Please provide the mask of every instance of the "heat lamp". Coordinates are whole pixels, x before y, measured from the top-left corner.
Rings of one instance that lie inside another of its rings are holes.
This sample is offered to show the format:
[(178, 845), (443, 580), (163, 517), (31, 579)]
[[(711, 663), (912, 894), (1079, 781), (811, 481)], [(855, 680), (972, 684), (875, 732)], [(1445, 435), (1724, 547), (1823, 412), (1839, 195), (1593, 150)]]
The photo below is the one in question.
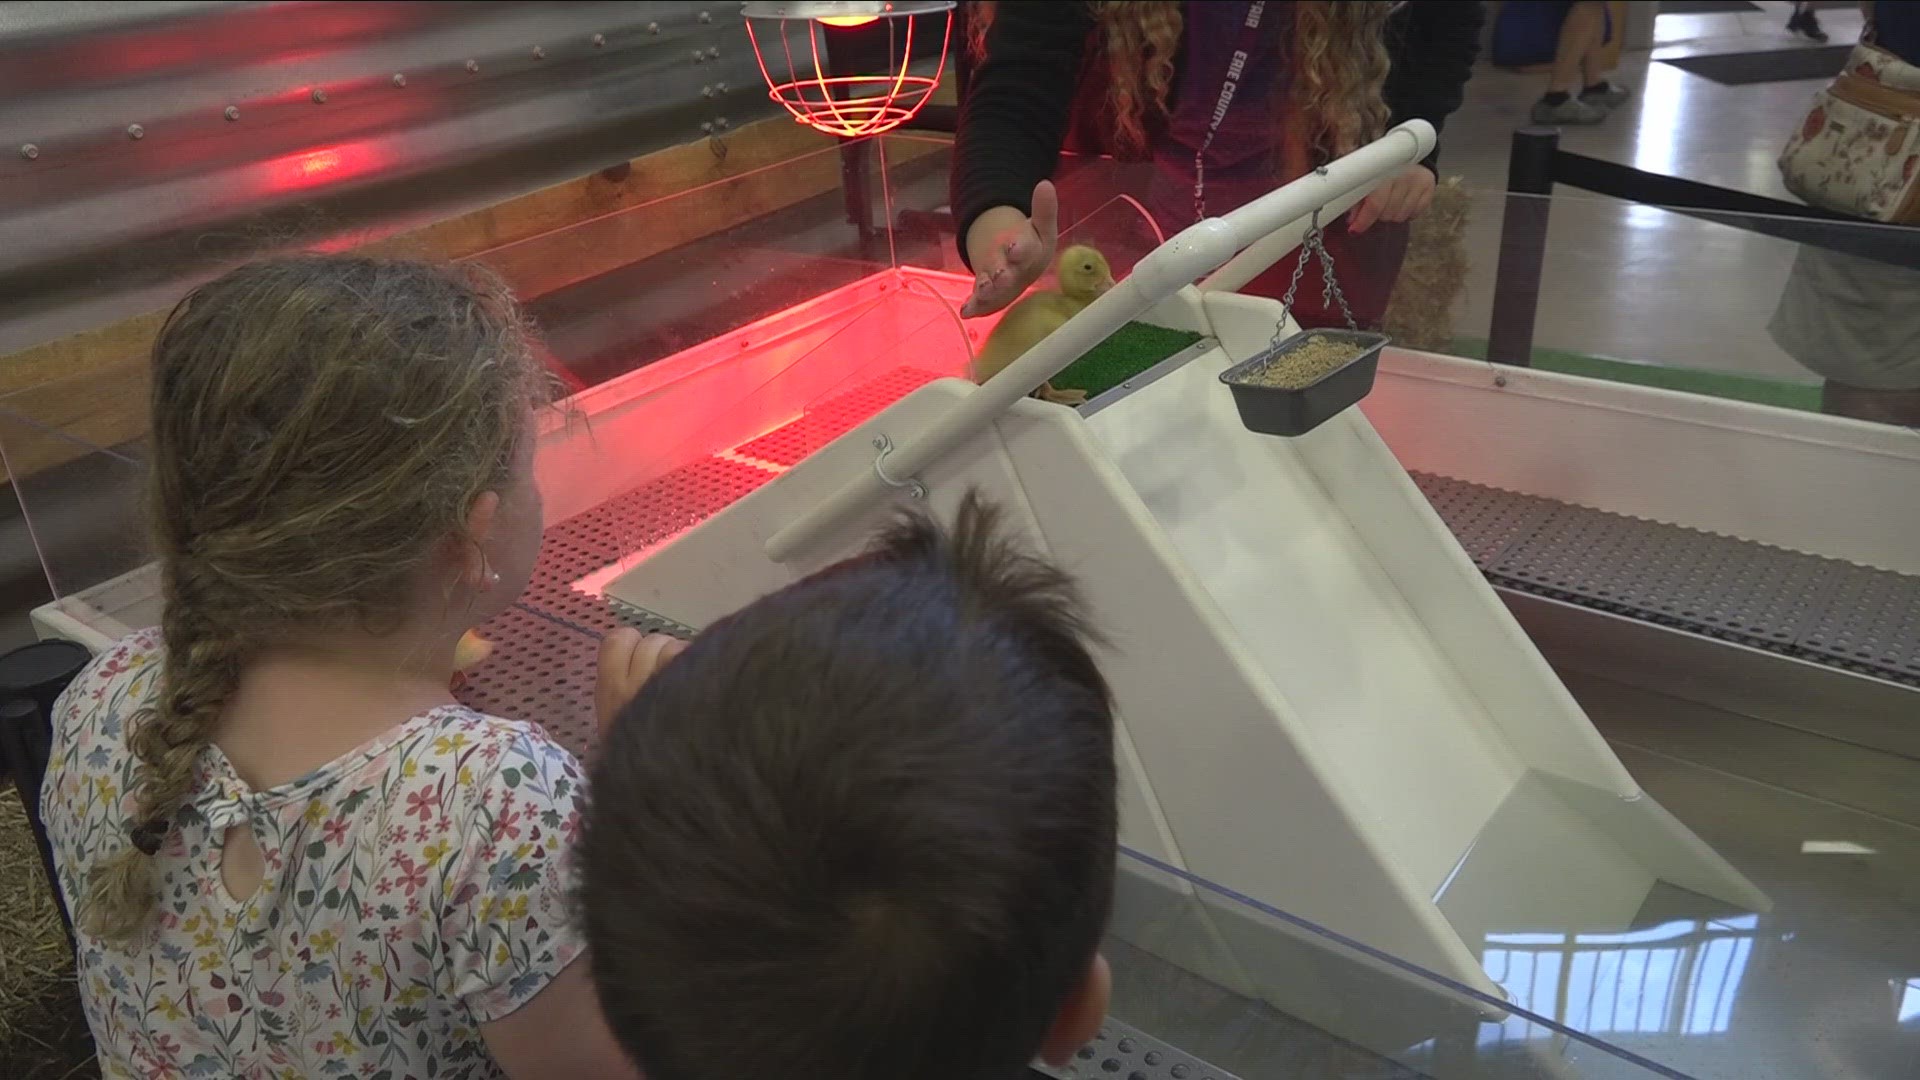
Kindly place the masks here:
[[(940, 82), (952, 27), (953, 0), (817, 0), (813, 2), (747, 2), (741, 10), (771, 98), (799, 122), (835, 136), (855, 138), (886, 133), (912, 118), (929, 100)], [(884, 70), (848, 70), (855, 65), (844, 57), (854, 50), (844, 47), (840, 58), (833, 57), (834, 40), (840, 35), (885, 22), (887, 51)], [(931, 76), (909, 71), (916, 59), (924, 59), (934, 36), (926, 30), (931, 16), (939, 16), (942, 22)], [(915, 57), (916, 35), (923, 52)]]

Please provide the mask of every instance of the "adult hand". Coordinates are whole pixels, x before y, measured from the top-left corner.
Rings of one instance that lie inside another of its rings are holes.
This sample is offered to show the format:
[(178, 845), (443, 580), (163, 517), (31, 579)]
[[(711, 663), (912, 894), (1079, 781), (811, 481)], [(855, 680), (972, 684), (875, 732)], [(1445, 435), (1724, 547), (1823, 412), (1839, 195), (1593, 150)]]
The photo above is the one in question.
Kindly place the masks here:
[(1414, 164), (1409, 166), (1391, 180), (1378, 187), (1351, 212), (1348, 223), (1349, 233), (1364, 233), (1376, 221), (1405, 222), (1425, 211), (1432, 201), (1436, 186), (1435, 174), (1424, 165)]
[(1012, 206), (993, 207), (979, 215), (970, 226), (965, 242), (969, 261), (976, 274), (975, 290), (960, 310), (963, 317), (974, 318), (1005, 308), (1044, 273), (1054, 258), (1058, 225), (1057, 193), (1050, 181), (1041, 181), (1033, 191), (1031, 218)]
[(643, 635), (632, 628), (622, 627), (609, 632), (603, 639), (599, 651), (595, 698), (597, 718), (601, 732), (609, 730), (620, 711), (634, 698), (644, 683), (687, 647), (687, 642), (662, 634)]

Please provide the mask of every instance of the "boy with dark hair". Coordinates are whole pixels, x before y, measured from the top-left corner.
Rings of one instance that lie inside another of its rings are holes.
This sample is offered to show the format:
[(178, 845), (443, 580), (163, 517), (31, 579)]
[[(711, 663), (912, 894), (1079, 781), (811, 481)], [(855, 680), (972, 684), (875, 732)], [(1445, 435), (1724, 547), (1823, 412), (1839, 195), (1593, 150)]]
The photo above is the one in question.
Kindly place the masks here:
[[(1002, 537), (992, 510), (969, 497), (951, 534), (920, 518), (888, 530), (869, 553), (827, 569), (719, 621), (657, 672), (614, 720), (595, 763), (581, 845), (581, 901), (599, 999), (615, 1034), (651, 1080), (730, 1080), (761, 1075), (872, 1080), (1008, 1080), (1036, 1056), (1062, 1065), (1100, 1030), (1110, 978), (1097, 950), (1109, 913), (1118, 832), (1110, 692), (1090, 653), (1091, 634), (1070, 578)], [(626, 636), (608, 648), (638, 657), (651, 646)]]

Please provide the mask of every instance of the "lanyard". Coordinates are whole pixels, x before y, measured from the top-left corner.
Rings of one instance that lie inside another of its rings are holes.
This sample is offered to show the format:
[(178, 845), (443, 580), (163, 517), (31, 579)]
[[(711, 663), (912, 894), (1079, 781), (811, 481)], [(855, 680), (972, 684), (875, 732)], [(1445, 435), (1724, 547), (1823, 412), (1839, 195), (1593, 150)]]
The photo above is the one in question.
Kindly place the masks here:
[[(1204, 158), (1237, 94), (1241, 76), (1253, 49), (1259, 46), (1259, 29), (1266, 4), (1265, 0), (1255, 0), (1249, 7), (1236, 41), (1236, 48), (1232, 56), (1205, 135), (1194, 159), (1195, 184), (1194, 191), (1195, 221), (1205, 219), (1205, 173)], [(1397, 13), (1407, 0), (1399, 0), (1388, 7), (1389, 14)]]
[(1237, 94), (1241, 77), (1253, 49), (1259, 46), (1259, 30), (1267, 0), (1256, 0), (1249, 6), (1235, 43), (1236, 47), (1233, 53), (1205, 135), (1194, 157), (1195, 182), (1194, 195), (1195, 221), (1205, 219), (1205, 173), (1204, 158)]

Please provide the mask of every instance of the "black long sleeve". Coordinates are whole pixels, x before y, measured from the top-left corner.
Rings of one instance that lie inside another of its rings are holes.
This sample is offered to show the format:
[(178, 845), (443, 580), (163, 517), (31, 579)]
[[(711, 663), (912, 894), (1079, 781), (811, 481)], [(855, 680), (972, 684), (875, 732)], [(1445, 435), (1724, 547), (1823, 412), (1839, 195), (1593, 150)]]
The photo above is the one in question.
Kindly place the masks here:
[(967, 259), (965, 239), (975, 218), (994, 206), (1012, 206), (1029, 213), (1033, 186), (1053, 174), (1069, 127), (1084, 51), (1094, 20), (1088, 5), (1077, 0), (1047, 0), (1043, 2), (1000, 3), (988, 35), (986, 55), (972, 73), (959, 113), (950, 183), (950, 200), (958, 231), (961, 258)]
[[(1459, 108), (1480, 49), (1480, 39), (1485, 17), (1484, 5), (1476, 0), (1415, 0), (1402, 6), (1391, 18), (1386, 31), (1391, 68), (1383, 91), (1392, 125), (1416, 118), (1425, 119), (1441, 130), (1446, 118)], [(1432, 168), (1432, 156), (1426, 163)]]

